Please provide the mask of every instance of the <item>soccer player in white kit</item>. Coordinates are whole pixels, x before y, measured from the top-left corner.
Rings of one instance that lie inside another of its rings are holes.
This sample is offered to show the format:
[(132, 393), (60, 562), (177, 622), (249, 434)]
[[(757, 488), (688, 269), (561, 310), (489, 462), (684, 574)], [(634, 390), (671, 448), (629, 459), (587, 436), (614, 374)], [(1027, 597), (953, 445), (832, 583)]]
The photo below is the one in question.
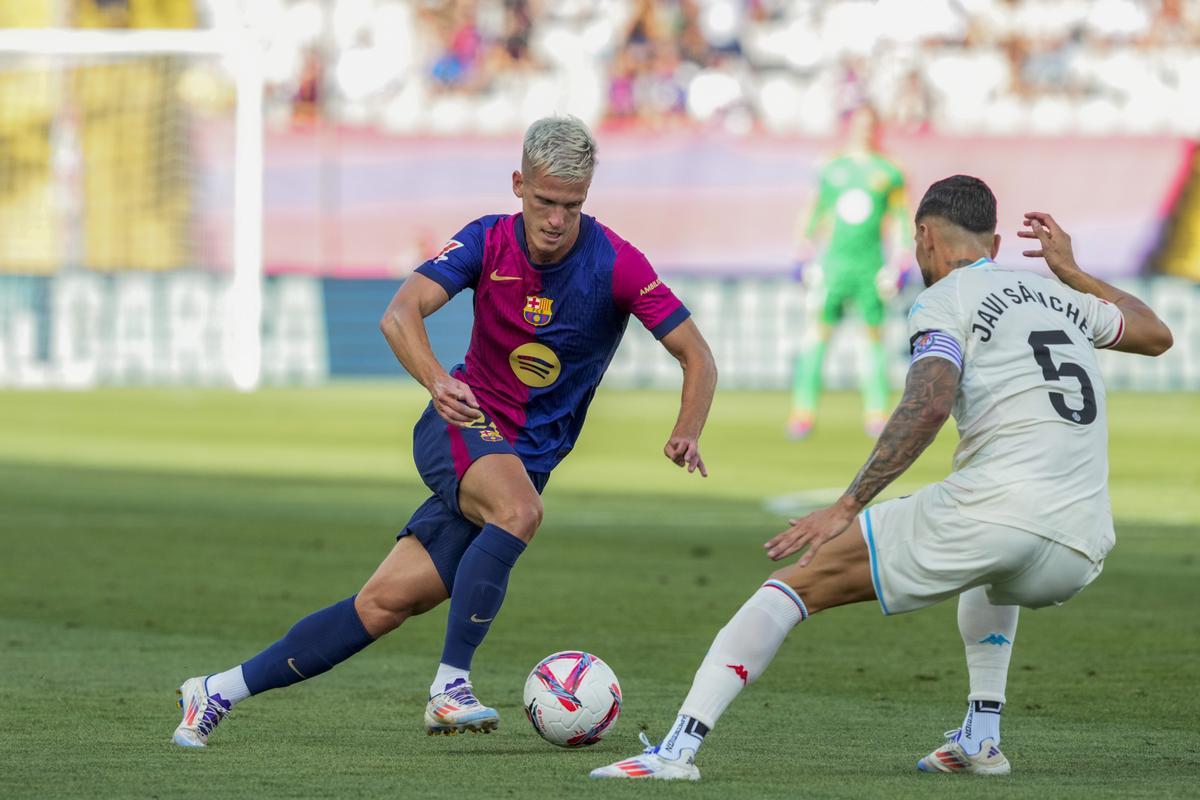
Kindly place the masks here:
[[(1011, 766), (1000, 750), (999, 724), (1019, 607), (1036, 608), (1065, 602), (1095, 579), (1115, 541), (1107, 484), (1106, 398), (1094, 350), (1104, 348), (1154, 356), (1171, 347), (1172, 334), (1150, 308), (1135, 297), (1085, 273), (1074, 260), (1069, 236), (1044, 212), (1027, 212), (1019, 237), (1036, 239), (1040, 247), (1023, 255), (1044, 259), (1058, 280), (997, 266), (996, 201), (990, 189), (979, 179), (958, 174), (931, 185), (916, 212), (915, 252), (926, 287), (909, 313), (912, 359), (903, 397), (859, 474), (835, 505), (807, 515), (764, 544), (769, 558), (778, 561), (806, 549), (800, 560), (773, 573), (716, 636), (667, 736), (638, 755), (592, 771), (592, 778), (700, 779), (694, 758), (707, 733), (739, 692), (762, 674), (791, 629), (817, 611), (876, 598), (884, 614), (909, 612), (957, 595), (959, 629), (965, 646), (970, 686), (965, 722), (916, 765), (925, 772), (1007, 774)], [(866, 508), (868, 503), (917, 459), (952, 413), (961, 436), (950, 476), (911, 495)]]

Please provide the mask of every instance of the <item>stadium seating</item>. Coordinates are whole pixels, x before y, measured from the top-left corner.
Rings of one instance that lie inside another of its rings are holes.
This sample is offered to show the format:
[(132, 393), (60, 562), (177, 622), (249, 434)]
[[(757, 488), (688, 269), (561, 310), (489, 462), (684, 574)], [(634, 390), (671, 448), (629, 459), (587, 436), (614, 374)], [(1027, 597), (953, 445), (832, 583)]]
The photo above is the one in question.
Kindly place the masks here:
[[(1012, 0), (928, 0), (916, 15), (905, 0), (670, 0), (603, 0), (599, 2), (486, 0), (427, 3), (373, 0), (272, 0), (251, 4), (255, 24), (270, 34), (266, 47), (276, 115), (283, 119), (311, 86), (314, 67), (321, 69), (322, 110), (338, 119), (400, 132), (490, 132), (519, 130), (529, 118), (553, 109), (568, 109), (590, 123), (637, 124), (657, 129), (700, 124), (740, 132), (753, 128), (818, 135), (831, 132), (840, 111), (865, 99), (874, 102), (892, 125), (957, 133), (1183, 133), (1200, 132), (1200, 106), (1182, 100), (1200, 95), (1200, 4), (1195, 0)], [(207, 24), (230, 25), (243, 5), (233, 0), (197, 0)]]

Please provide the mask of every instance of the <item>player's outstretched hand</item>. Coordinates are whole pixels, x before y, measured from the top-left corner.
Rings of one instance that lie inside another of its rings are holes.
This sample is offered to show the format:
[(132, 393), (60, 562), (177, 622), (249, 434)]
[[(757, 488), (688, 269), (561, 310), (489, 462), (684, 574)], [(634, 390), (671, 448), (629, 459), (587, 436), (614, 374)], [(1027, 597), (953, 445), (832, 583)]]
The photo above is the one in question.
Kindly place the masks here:
[(708, 473), (700, 453), (697, 439), (681, 436), (672, 436), (664, 447), (664, 453), (669, 460), (681, 467), (686, 467), (689, 473), (699, 471), (702, 477), (707, 477)]
[(838, 503), (827, 508), (813, 512), (798, 520), (789, 520), (790, 527), (764, 544), (768, 557), (775, 561), (781, 560), (799, 551), (807, 546), (808, 550), (797, 563), (801, 567), (807, 566), (823, 544), (843, 533), (854, 520), (855, 514), (849, 512)]
[(1025, 212), (1023, 225), (1031, 230), (1020, 230), (1016, 233), (1019, 238), (1036, 239), (1041, 248), (1022, 251), (1023, 256), (1034, 258), (1044, 258), (1048, 266), (1055, 275), (1061, 278), (1064, 273), (1078, 271), (1079, 268), (1075, 261), (1070, 237), (1058, 224), (1049, 213), (1042, 212)]
[(479, 419), (481, 412), (479, 404), (469, 386), (453, 377), (447, 375), (435, 380), (430, 390), (435, 410), (446, 421), (458, 426), (465, 426)]

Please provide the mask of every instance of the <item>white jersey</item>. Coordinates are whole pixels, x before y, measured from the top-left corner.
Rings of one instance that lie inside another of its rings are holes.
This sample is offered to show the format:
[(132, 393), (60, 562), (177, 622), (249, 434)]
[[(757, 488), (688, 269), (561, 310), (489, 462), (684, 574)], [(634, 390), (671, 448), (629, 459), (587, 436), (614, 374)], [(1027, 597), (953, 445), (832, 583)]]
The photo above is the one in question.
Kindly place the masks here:
[(960, 437), (950, 476), (942, 483), (964, 516), (1023, 529), (1078, 550), (1094, 561), (1101, 561), (1115, 542), (1107, 484), (1107, 424), (1105, 391), (1093, 349), (1115, 346), (1124, 331), (1123, 315), (1115, 306), (1035, 273), (1002, 269), (983, 258), (971, 266), (956, 269), (919, 295), (908, 317), (914, 362), (935, 355), (960, 363), (962, 376), (953, 411)]

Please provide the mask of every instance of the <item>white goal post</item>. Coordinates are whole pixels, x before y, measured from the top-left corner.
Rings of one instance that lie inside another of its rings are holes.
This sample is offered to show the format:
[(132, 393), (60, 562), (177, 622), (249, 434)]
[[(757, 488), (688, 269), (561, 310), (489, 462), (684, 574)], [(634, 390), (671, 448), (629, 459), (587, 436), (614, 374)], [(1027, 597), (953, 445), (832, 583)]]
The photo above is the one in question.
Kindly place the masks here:
[(263, 104), (264, 85), (261, 42), (251, 29), (144, 30), (52, 29), (0, 29), (0, 57), (41, 57), (206, 56), (221, 58), (233, 71), (235, 89), (232, 242), (227, 341), (228, 377), (239, 390), (252, 390), (258, 386), (262, 373), (263, 193), (264, 125)]

